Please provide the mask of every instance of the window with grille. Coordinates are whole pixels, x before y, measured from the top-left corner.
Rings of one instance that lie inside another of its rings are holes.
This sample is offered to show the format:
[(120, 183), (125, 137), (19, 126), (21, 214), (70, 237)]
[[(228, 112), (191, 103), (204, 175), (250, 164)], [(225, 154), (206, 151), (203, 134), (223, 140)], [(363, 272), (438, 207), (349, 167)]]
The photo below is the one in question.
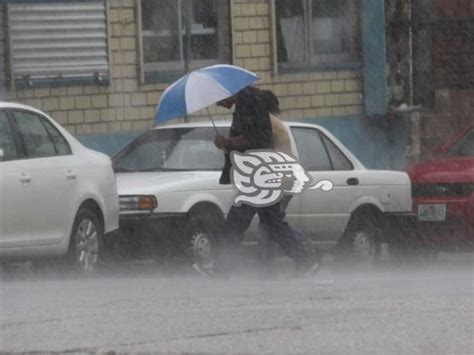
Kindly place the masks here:
[(187, 69), (193, 69), (218, 63), (230, 63), (230, 50), (231, 46), (230, 29), (230, 8), (228, 0), (141, 0), (141, 20), (140, 29), (142, 73), (142, 80), (146, 82), (162, 79), (166, 80), (168, 74), (182, 73)]
[(359, 40), (359, 6), (357, 0), (274, 0), (275, 14), (276, 45), (278, 65), (282, 68), (300, 67), (352, 63), (359, 60), (360, 45)]

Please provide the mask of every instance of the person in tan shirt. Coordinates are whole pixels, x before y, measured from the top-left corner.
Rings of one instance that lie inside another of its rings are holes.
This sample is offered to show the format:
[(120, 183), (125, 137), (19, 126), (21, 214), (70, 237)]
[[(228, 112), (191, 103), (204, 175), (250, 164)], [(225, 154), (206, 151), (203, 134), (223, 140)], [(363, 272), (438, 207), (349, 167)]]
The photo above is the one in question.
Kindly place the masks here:
[[(269, 112), (273, 135), (274, 149), (292, 156), (291, 141), (288, 129), (281, 120), (277, 116), (280, 112), (279, 105), (279, 101), (273, 92), (269, 90), (262, 90), (261, 94), (263, 95), (267, 104), (267, 108)], [(264, 267), (269, 267), (273, 262), (277, 254), (277, 244), (273, 242), (267, 232), (269, 232), (264, 223), (260, 223), (257, 241), (257, 254)], [(304, 234), (292, 227), (296, 237), (302, 246), (316, 256), (318, 260), (318, 264), (322, 255), (312, 247), (309, 237), (308, 239)], [(284, 196), (280, 202), (280, 208), (284, 215), (292, 197), (293, 196), (289, 194)]]
[(271, 113), (270, 118), (272, 128), (274, 143), (274, 149), (292, 156), (291, 142), (287, 127), (283, 123), (275, 114)]

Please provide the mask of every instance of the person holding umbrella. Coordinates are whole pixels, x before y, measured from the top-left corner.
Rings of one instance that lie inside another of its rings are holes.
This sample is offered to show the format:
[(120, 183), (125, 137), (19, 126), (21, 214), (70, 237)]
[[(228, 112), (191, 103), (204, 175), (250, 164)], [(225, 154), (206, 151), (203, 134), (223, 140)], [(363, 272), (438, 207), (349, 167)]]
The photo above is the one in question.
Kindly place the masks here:
[[(271, 123), (267, 105), (263, 96), (259, 90), (251, 86), (259, 78), (256, 74), (237, 66), (225, 64), (220, 64), (198, 69), (186, 74), (167, 87), (161, 96), (154, 122), (154, 127), (172, 119), (186, 116), (216, 103), (229, 109), (236, 105), (229, 137), (220, 136), (208, 109), (209, 116), (216, 131), (215, 145), (225, 151), (225, 164), (220, 179), (220, 184), (230, 184), (230, 171), (232, 166), (229, 153), (233, 150), (243, 152), (249, 149), (274, 149), (274, 144)], [(231, 268), (230, 263), (226, 263), (239, 244), (243, 234), (248, 227), (254, 215), (258, 213), (260, 220), (268, 226), (271, 239), (281, 245), (286, 254), (296, 261), (298, 269), (309, 271), (315, 269), (319, 266), (314, 257), (297, 239), (293, 231), (285, 221), (279, 202), (274, 205), (259, 208), (248, 205), (234, 206), (230, 209), (225, 225), (220, 251), (217, 260), (217, 270), (225, 272)], [(204, 265), (193, 265), (198, 269), (204, 270)]]
[[(257, 213), (268, 234), (269, 238), (279, 244), (285, 253), (296, 262), (297, 268), (300, 272), (309, 272), (318, 268), (319, 264), (314, 255), (296, 236), (294, 231), (284, 219), (285, 214), (281, 207), (279, 201), (273, 205), (264, 207), (257, 207), (245, 204), (233, 205), (228, 214), (219, 243), (216, 264), (211, 272), (222, 274), (230, 272), (235, 265), (235, 257), (244, 233), (249, 226), (255, 214)], [(225, 156), (225, 164), (220, 179), (220, 184), (230, 184), (230, 173), (231, 167), (230, 152), (234, 150), (241, 152), (252, 149), (274, 149), (274, 140), (270, 115), (268, 104), (262, 91), (249, 85), (234, 95), (217, 102), (217, 105), (230, 109), (235, 106), (229, 137), (217, 135), (214, 144), (220, 149), (224, 150)]]

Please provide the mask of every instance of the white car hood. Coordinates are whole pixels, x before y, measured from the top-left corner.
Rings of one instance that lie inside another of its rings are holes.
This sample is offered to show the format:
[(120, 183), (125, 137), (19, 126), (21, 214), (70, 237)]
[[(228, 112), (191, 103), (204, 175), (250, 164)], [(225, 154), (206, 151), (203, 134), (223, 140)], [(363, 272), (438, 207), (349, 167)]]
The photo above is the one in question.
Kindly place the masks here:
[(224, 190), (227, 186), (231, 189), (230, 185), (219, 185), (220, 171), (205, 172), (200, 171), (198, 172), (158, 172), (118, 173), (116, 174), (118, 190), (119, 195), (154, 194), (161, 191), (169, 192), (213, 190), (221, 186)]

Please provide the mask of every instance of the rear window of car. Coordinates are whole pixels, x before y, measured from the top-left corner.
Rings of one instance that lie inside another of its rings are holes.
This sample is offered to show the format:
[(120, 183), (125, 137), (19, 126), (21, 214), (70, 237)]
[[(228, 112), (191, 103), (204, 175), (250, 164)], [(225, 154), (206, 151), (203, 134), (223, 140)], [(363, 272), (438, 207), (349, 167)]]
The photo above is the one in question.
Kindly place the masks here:
[(448, 155), (452, 156), (469, 157), (474, 157), (474, 129), (471, 129), (455, 144), (448, 150)]
[(30, 158), (40, 158), (56, 156), (69, 155), (71, 154), (71, 150), (66, 140), (54, 126), (45, 118), (34, 113), (21, 110), (13, 110), (12, 112), (25, 146), (27, 156)]
[[(224, 155), (222, 151), (215, 147), (213, 142), (216, 134), (214, 128), (200, 128), (181, 128), (159, 129), (148, 131), (137, 138), (116, 156), (113, 159), (115, 172), (171, 171), (221, 170), (224, 163)], [(218, 128), (220, 135), (228, 135), (228, 128)]]

